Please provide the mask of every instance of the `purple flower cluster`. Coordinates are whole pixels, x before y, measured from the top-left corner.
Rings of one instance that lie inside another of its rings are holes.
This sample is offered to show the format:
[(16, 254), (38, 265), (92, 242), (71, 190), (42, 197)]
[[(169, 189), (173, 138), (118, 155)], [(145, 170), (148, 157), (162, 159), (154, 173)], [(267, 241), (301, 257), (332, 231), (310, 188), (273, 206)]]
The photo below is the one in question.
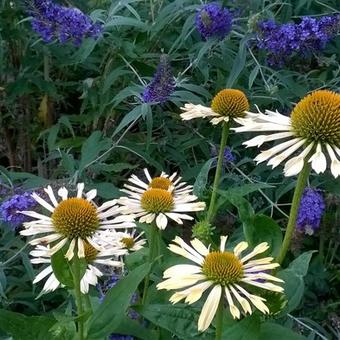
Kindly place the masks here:
[(340, 14), (329, 16), (324, 16), (318, 19), (310, 17), (303, 17), (299, 24), (292, 23), (278, 24), (271, 20), (263, 21), (258, 24), (257, 45), (260, 49), (264, 49), (268, 53), (267, 60), (270, 65), (275, 66), (281, 66), (287, 63), (293, 57), (305, 58), (324, 49), (327, 42), (333, 38), (336, 34), (340, 32)]
[(0, 211), (1, 219), (8, 224), (14, 229), (18, 228), (21, 224), (29, 220), (30, 218), (17, 212), (17, 211), (30, 210), (37, 206), (37, 202), (31, 197), (31, 193), (27, 192), (21, 194), (16, 194), (7, 200), (1, 203), (0, 207)]
[(216, 3), (211, 3), (202, 6), (199, 11), (196, 15), (195, 21), (196, 27), (200, 34), (203, 39), (207, 40), (208, 38), (215, 37), (222, 39), (228, 35), (231, 30), (232, 26), (232, 16), (228, 9), (224, 8), (220, 5)]
[[(100, 294), (99, 300), (101, 304), (102, 303), (108, 290), (114, 287), (118, 282), (120, 278), (120, 276), (116, 274), (112, 274), (109, 279), (101, 285), (97, 285), (97, 288)], [(112, 334), (109, 336), (109, 340), (133, 340), (135, 339), (131, 336), (118, 334)], [(128, 315), (131, 319), (136, 320), (139, 318), (139, 314), (133, 310), (129, 310)], [(136, 293), (132, 296), (130, 303), (133, 304), (137, 303), (138, 297)]]
[[(225, 147), (224, 151), (223, 160), (223, 167), (225, 168), (229, 166), (227, 165), (236, 161), (236, 158), (229, 147)], [(212, 146), (211, 149), (211, 155), (213, 158), (218, 156), (218, 150), (216, 146)]]
[(73, 42), (76, 46), (81, 44), (82, 40), (87, 37), (98, 38), (102, 31), (102, 25), (93, 22), (91, 18), (78, 9), (65, 7), (55, 3), (51, 0), (27, 0), (28, 14), (32, 16), (32, 22), (31, 22), (33, 30), (40, 35), (43, 40), (48, 43), (55, 39), (58, 39), (60, 43)]
[(167, 101), (175, 88), (175, 83), (172, 71), (171, 66), (166, 55), (161, 55), (159, 64), (151, 82), (145, 87), (143, 94), (143, 101), (146, 103), (163, 103)]
[(305, 233), (311, 235), (318, 229), (320, 225), (321, 219), (325, 211), (325, 202), (321, 190), (316, 189), (312, 188), (306, 188), (302, 196), (298, 213), (296, 224), (297, 230)]

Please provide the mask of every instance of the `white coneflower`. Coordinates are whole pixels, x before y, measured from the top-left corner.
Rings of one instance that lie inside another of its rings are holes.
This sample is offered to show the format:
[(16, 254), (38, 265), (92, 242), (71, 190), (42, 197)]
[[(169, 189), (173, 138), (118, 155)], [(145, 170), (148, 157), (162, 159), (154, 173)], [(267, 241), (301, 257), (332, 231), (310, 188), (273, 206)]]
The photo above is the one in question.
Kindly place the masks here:
[[(122, 261), (118, 260), (119, 257), (127, 253), (125, 249), (116, 247), (116, 245), (108, 247), (101, 251), (99, 251), (85, 241), (84, 244), (85, 261), (88, 263), (84, 274), (80, 281), (80, 289), (83, 294), (88, 293), (90, 284), (94, 286), (98, 283), (98, 277), (104, 275), (98, 267), (98, 265), (104, 266), (103, 265), (115, 268), (119, 268), (123, 266)], [(32, 255), (31, 263), (36, 264), (48, 264), (48, 266), (39, 273), (34, 280), (33, 285), (48, 277), (43, 287), (43, 292), (47, 293), (53, 291), (58, 288), (61, 284), (55, 275), (51, 263), (50, 248), (47, 246), (37, 245), (35, 249), (30, 252), (31, 257)]]
[(84, 194), (85, 198), (83, 197), (84, 183), (77, 184), (77, 193), (76, 197), (68, 197), (68, 191), (64, 186), (57, 191), (62, 200), (58, 202), (50, 186), (44, 189), (48, 195), (51, 203), (46, 201), (33, 192), (32, 196), (37, 202), (49, 212), (48, 215), (41, 214), (34, 211), (21, 211), (21, 213), (37, 220), (24, 223), (25, 230), (21, 231), (21, 235), (28, 236), (44, 235), (30, 241), (30, 244), (35, 245), (43, 243), (50, 244), (49, 254), (52, 255), (58, 251), (66, 245), (68, 249), (65, 256), (70, 260), (73, 258), (75, 248), (79, 258), (85, 257), (85, 244), (88, 243), (98, 250), (100, 250), (97, 239), (92, 237), (99, 230), (135, 227), (132, 216), (126, 215), (122, 215), (119, 208), (116, 204), (116, 200), (112, 200), (104, 203), (100, 207), (96, 207), (92, 202), (96, 195), (96, 189), (92, 190)]
[(184, 195), (192, 193), (193, 186), (189, 185), (185, 182), (181, 182), (182, 177), (178, 176), (177, 178), (177, 173), (174, 173), (170, 176), (163, 172), (159, 176), (155, 177), (151, 177), (149, 171), (146, 169), (144, 169), (144, 173), (147, 180), (147, 182), (142, 181), (138, 176), (133, 175), (127, 180), (134, 185), (124, 184), (125, 189), (120, 190), (127, 193), (132, 196), (134, 193), (143, 194), (147, 190), (151, 188), (155, 188), (162, 189), (172, 192), (176, 196), (180, 195)]
[(189, 120), (197, 118), (209, 118), (212, 124), (214, 125), (225, 122), (228, 122), (233, 119), (240, 117), (244, 117), (246, 112), (249, 108), (248, 99), (242, 91), (234, 89), (224, 89), (219, 92), (213, 99), (210, 107), (188, 103), (181, 109), (185, 112), (180, 115), (183, 120)]
[[(260, 153), (255, 159), (259, 163), (266, 161), (274, 168), (285, 161), (285, 165), (284, 172), (286, 176), (292, 176), (300, 173), (307, 157), (313, 169), (318, 173), (323, 173), (327, 167), (327, 163), (330, 163), (331, 172), (336, 179), (340, 174), (340, 95), (334, 92), (324, 90), (320, 90), (312, 93), (303, 98), (295, 107), (292, 112), (290, 118), (279, 113), (266, 110), (265, 113), (252, 113), (248, 112), (246, 118), (235, 119), (242, 127), (233, 128), (236, 132), (267, 132), (272, 131), (276, 133), (267, 135), (263, 134), (259, 135), (252, 139), (243, 143), (248, 147), (255, 146), (259, 147), (264, 143), (268, 141), (281, 140), (285, 140), (273, 147)], [(303, 148), (302, 152), (296, 156), (291, 157), (297, 150)]]
[(249, 288), (253, 286), (275, 292), (283, 292), (283, 288), (268, 281), (280, 282), (284, 281), (264, 272), (280, 266), (276, 263), (272, 263), (273, 257), (252, 259), (257, 255), (266, 251), (269, 247), (267, 243), (261, 243), (245, 256), (240, 255), (248, 248), (247, 242), (241, 242), (234, 248), (233, 252), (225, 251), (225, 244), (228, 237), (221, 237), (220, 250), (212, 251), (197, 239), (192, 240), (190, 246), (177, 236), (169, 248), (173, 252), (195, 262), (195, 264), (181, 264), (170, 267), (165, 271), (163, 276), (166, 280), (157, 285), (157, 289), (180, 290), (171, 296), (170, 301), (175, 304), (183, 299), (190, 304), (199, 300), (205, 291), (211, 288), (203, 307), (198, 322), (198, 331), (204, 331), (210, 326), (222, 297), (226, 299), (231, 313), (234, 318), (240, 318), (240, 308), (245, 314), (252, 313), (251, 304), (263, 313), (269, 313), (269, 309), (265, 304), (265, 299), (249, 292)]
[(205, 209), (205, 202), (196, 202), (197, 196), (186, 194), (178, 196), (174, 195), (170, 191), (158, 188), (151, 188), (140, 193), (131, 193), (129, 197), (121, 197), (117, 202), (122, 205), (122, 212), (127, 214), (129, 213), (135, 215), (141, 223), (151, 223), (155, 220), (159, 229), (165, 229), (169, 218), (180, 224), (184, 224), (182, 220), (192, 220), (193, 217), (183, 213), (188, 212), (200, 211)]

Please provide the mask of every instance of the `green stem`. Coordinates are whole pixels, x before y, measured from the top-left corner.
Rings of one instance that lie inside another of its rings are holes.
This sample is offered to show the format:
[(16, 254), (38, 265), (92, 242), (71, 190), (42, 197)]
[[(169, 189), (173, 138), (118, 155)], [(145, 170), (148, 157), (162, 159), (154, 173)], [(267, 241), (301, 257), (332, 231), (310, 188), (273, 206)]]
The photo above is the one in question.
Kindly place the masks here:
[(77, 309), (78, 325), (78, 332), (77, 330), (79, 340), (84, 340), (84, 324), (83, 317), (84, 311), (83, 307), (82, 294), (80, 288), (80, 263), (77, 255), (76, 253), (73, 259), (73, 276), (75, 299)]
[(285, 257), (289, 248), (291, 241), (296, 225), (296, 221), (301, 199), (311, 168), (309, 163), (305, 160), (304, 166), (298, 177), (293, 197), (289, 218), (284, 238), (283, 242), (281, 246), (279, 254), (276, 259), (276, 263), (277, 261), (281, 265)]
[(210, 201), (210, 203), (207, 216), (207, 222), (211, 223), (215, 213), (215, 209), (217, 194), (218, 187), (220, 183), (220, 180), (222, 171), (224, 155), (224, 151), (227, 141), (229, 133), (229, 123), (223, 123), (223, 127), (221, 137), (220, 147), (218, 156), (218, 160), (216, 168), (215, 176), (214, 180), (212, 193)]
[[(150, 226), (150, 233), (149, 248), (149, 252), (148, 263), (152, 263), (157, 255), (158, 249), (158, 241), (157, 237), (158, 229), (157, 227), (153, 222)], [(145, 278), (144, 282), (144, 286), (142, 300), (142, 305), (144, 305), (146, 301), (149, 284), (150, 278), (150, 273), (148, 273)]]
[(220, 340), (222, 339), (223, 325), (223, 317), (224, 309), (223, 302), (223, 298), (221, 297), (218, 308), (216, 314), (216, 329), (215, 340)]

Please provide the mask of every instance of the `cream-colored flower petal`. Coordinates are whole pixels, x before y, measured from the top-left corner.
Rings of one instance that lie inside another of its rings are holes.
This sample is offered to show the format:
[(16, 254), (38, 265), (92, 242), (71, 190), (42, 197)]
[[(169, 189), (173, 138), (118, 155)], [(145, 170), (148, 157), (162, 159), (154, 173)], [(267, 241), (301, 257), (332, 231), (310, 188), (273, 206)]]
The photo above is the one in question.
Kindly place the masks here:
[(68, 197), (68, 191), (65, 187), (61, 187), (58, 191), (58, 195), (63, 199), (61, 200), (66, 200)]
[(199, 274), (189, 274), (191, 275), (181, 276), (178, 278), (171, 278), (164, 281), (158, 284), (157, 287), (158, 290), (163, 289), (169, 290), (185, 288), (189, 286), (191, 286), (202, 280), (206, 279), (205, 275)]
[(259, 254), (264, 252), (269, 249), (269, 246), (267, 242), (263, 242), (256, 246), (252, 252), (242, 258), (241, 257), (241, 262), (244, 263), (255, 256)]
[(273, 261), (274, 258), (272, 257), (266, 257), (264, 258), (259, 259), (255, 260), (252, 260), (243, 265), (243, 267), (244, 269), (251, 268), (258, 265), (269, 264)]
[(204, 256), (207, 256), (205, 255), (209, 254), (209, 249), (198, 239), (196, 238), (190, 242), (194, 249), (200, 254)]
[(302, 146), (301, 142), (303, 141), (299, 138), (295, 138), (279, 144), (267, 150), (260, 152), (260, 154), (256, 156), (254, 160), (258, 163), (260, 163), (266, 161), (270, 158), (274, 156), (280, 152), (287, 149), (288, 148), (293, 145), (296, 145), (297, 143), (301, 144)]
[(160, 213), (156, 218), (156, 224), (159, 229), (164, 230), (166, 228), (168, 221), (167, 217), (162, 213)]
[(152, 179), (147, 168), (144, 168), (143, 170), (146, 177), (149, 182), (153, 181), (152, 180)]
[(234, 319), (239, 319), (240, 317), (240, 312), (236, 305), (234, 303), (229, 290), (227, 286), (224, 287), (225, 291), (225, 294), (228, 302), (229, 308), (230, 311)]
[(70, 243), (69, 247), (65, 255), (65, 259), (66, 257), (69, 261), (72, 260), (72, 259), (74, 255), (74, 250), (76, 241), (75, 237)]
[(45, 283), (44, 288), (43, 286), (43, 291), (48, 292), (54, 291), (55, 290), (60, 286), (60, 282), (57, 280), (56, 276), (52, 273)]
[(47, 202), (35, 193), (31, 194), (32, 198), (42, 206), (48, 210), (53, 213), (54, 209), (54, 207)]
[(184, 104), (186, 105), (180, 109), (185, 112), (179, 115), (181, 116), (182, 120), (189, 120), (197, 118), (203, 118), (217, 115), (211, 108), (200, 105), (197, 105), (189, 103), (188, 104)]
[(313, 147), (315, 143), (310, 143), (299, 155), (287, 161), (284, 168), (284, 172), (286, 177), (293, 176), (298, 174), (302, 171), (304, 164), (305, 160), (307, 156)]
[(326, 144), (326, 148), (328, 152), (329, 156), (331, 160), (331, 171), (332, 175), (336, 178), (340, 175), (340, 162), (336, 156), (336, 155), (332, 147), (328, 144)]
[(261, 271), (268, 270), (276, 268), (280, 266), (278, 263), (268, 263), (270, 264), (259, 265), (250, 267), (245, 269), (245, 272), (256, 272)]
[(215, 285), (209, 294), (206, 301), (203, 306), (198, 322), (198, 330), (203, 332), (204, 331), (209, 327), (215, 315), (221, 298), (222, 288), (220, 285)]
[(52, 266), (49, 266), (47, 267), (38, 274), (33, 281), (33, 285), (34, 284), (40, 281), (50, 274), (51, 273), (53, 272)]
[(32, 245), (36, 245), (42, 243), (50, 243), (58, 240), (63, 237), (62, 235), (58, 234), (51, 234), (46, 236), (34, 239), (29, 242)]
[(235, 288), (231, 285), (227, 288), (229, 288), (231, 292), (236, 298), (240, 304), (244, 312), (247, 314), (247, 313), (252, 314), (252, 310), (250, 305), (248, 301), (239, 294)]
[(325, 156), (322, 150), (322, 147), (320, 143), (318, 143), (316, 150), (316, 151), (309, 160), (310, 163), (312, 163), (311, 165), (317, 174), (322, 173), (326, 170), (327, 165), (327, 161)]
[(179, 276), (193, 274), (201, 273), (201, 267), (194, 265), (184, 264), (180, 264), (168, 268), (168, 269), (164, 271), (163, 276), (165, 278), (169, 278), (173, 276)]
[(83, 193), (85, 185), (83, 184), (85, 183), (78, 183), (77, 186), (77, 195), (76, 197), (78, 198), (82, 198)]
[(176, 236), (174, 240), (172, 241), (174, 242), (197, 258), (202, 260), (205, 258), (202, 255), (193, 248), (188, 245), (183, 239), (177, 236)]
[(225, 251), (225, 247), (227, 239), (227, 236), (221, 236), (220, 239), (220, 251), (223, 252)]
[(274, 168), (276, 167), (291, 155), (302, 146), (305, 142), (305, 141), (303, 140), (299, 141), (281, 153), (277, 155), (268, 161), (268, 165), (271, 165), (273, 169)]
[(77, 239), (78, 253), (78, 258), (84, 258), (85, 256), (85, 250), (83, 240), (80, 238)]
[(284, 132), (276, 133), (268, 135), (259, 135), (241, 144), (246, 145), (246, 147), (252, 147), (256, 146), (258, 147), (265, 143), (265, 142), (277, 140), (289, 137), (294, 136), (294, 133), (290, 131), (288, 132)]
[[(43, 215), (39, 213), (37, 213), (33, 211), (19, 211), (19, 213), (20, 213), (27, 216), (35, 218), (41, 220), (41, 222), (46, 221), (50, 222), (52, 221), (50, 217)], [(26, 223), (25, 224), (26, 226)]]
[(267, 306), (262, 302), (267, 300), (262, 298), (251, 294), (247, 292), (247, 291), (237, 284), (234, 284), (234, 285), (242, 294), (248, 298), (255, 307), (263, 313), (265, 314), (269, 314), (269, 310)]
[(214, 284), (210, 281), (207, 281), (200, 283), (189, 288), (182, 292), (182, 293), (186, 295), (185, 303), (192, 304), (199, 300), (202, 296), (205, 291), (213, 285)]
[(171, 213), (165, 213), (166, 217), (167, 216), (179, 224), (183, 224), (182, 219), (188, 220), (192, 220), (195, 219), (191, 216), (185, 214)]
[(248, 243), (244, 241), (241, 242), (235, 246), (234, 251), (234, 255), (238, 257), (240, 256), (242, 252), (248, 248)]
[(216, 125), (226, 120), (224, 119), (229, 117), (220, 116), (222, 117), (216, 117), (211, 119), (210, 121), (212, 125)]
[(281, 294), (284, 290), (283, 287), (273, 284), (269, 282), (264, 282), (252, 281), (252, 280), (245, 277), (240, 280), (248, 284), (264, 289), (276, 292), (280, 292)]
[(50, 185), (48, 186), (46, 187), (48, 188), (44, 188), (44, 190), (47, 194), (49, 197), (51, 201), (55, 208), (56, 207), (58, 206), (58, 203), (54, 194), (52, 187)]
[(54, 246), (49, 250), (49, 255), (51, 255), (51, 256), (57, 252), (66, 244), (68, 240), (67, 238), (64, 238), (60, 241)]

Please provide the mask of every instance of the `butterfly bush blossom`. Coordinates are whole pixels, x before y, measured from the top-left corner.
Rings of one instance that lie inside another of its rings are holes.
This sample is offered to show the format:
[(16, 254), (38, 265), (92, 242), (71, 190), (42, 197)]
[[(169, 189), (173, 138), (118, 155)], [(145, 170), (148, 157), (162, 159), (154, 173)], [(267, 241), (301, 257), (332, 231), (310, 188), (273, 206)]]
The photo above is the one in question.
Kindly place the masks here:
[(276, 23), (272, 20), (263, 21), (258, 24), (257, 45), (260, 49), (266, 50), (268, 54), (267, 60), (270, 65), (275, 66), (281, 66), (288, 62), (291, 57), (296, 56), (301, 58), (305, 58), (324, 49), (327, 42), (331, 40), (336, 34), (340, 32), (340, 14), (329, 16), (324, 16), (318, 19), (310, 17), (303, 17), (299, 24), (292, 23), (280, 24)]
[[(229, 147), (225, 147), (223, 157), (223, 166), (224, 168), (228, 167), (229, 164), (235, 162), (236, 160), (236, 158)], [(218, 149), (216, 146), (212, 146), (211, 149), (211, 156), (213, 157), (217, 157), (218, 155)], [(216, 161), (215, 164), (216, 166)]]
[(320, 190), (312, 188), (305, 188), (304, 192), (301, 200), (296, 223), (298, 231), (311, 235), (319, 229), (320, 223), (325, 210), (325, 202)]
[(167, 101), (175, 89), (175, 83), (172, 71), (171, 66), (166, 55), (162, 55), (155, 74), (154, 74), (153, 78), (149, 84), (145, 88), (143, 94), (143, 101), (146, 103), (163, 103)]
[(102, 26), (98, 23), (93, 23), (92, 19), (77, 8), (68, 8), (54, 3), (50, 0), (38, 1), (40, 0), (34, 0), (32, 1), (27, 1), (28, 8), (27, 13), (32, 16), (32, 28), (36, 33), (40, 35), (44, 42), (50, 42), (57, 38), (61, 44), (71, 41), (76, 45), (80, 45), (83, 39), (89, 37), (98, 38), (102, 31)]
[(18, 211), (24, 210), (33, 209), (37, 206), (37, 202), (31, 197), (31, 193), (27, 192), (21, 194), (15, 194), (10, 198), (2, 202), (0, 208), (1, 219), (9, 225), (14, 229), (18, 228), (21, 224), (30, 220), (28, 216), (18, 213)]
[(195, 21), (196, 27), (202, 38), (206, 40), (212, 37), (216, 37), (222, 39), (228, 35), (231, 30), (232, 26), (232, 16), (228, 9), (224, 8), (216, 3), (211, 3), (202, 6), (199, 11), (196, 15)]

